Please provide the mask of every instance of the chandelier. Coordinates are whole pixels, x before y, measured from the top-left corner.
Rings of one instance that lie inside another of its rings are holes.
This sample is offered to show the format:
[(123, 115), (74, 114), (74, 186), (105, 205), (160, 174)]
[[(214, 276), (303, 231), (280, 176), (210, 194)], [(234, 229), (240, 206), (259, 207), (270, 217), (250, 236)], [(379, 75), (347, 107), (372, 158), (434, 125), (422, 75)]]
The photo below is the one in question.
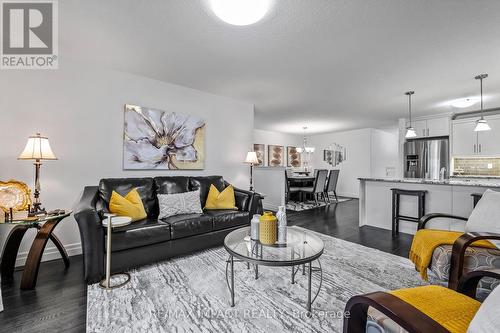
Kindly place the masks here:
[(297, 150), (299, 153), (303, 153), (304, 152), (310, 154), (314, 153), (315, 149), (315, 147), (308, 146), (307, 143), (307, 139), (306, 134), (307, 126), (304, 126), (303, 129), (304, 134), (303, 139), (303, 145), (302, 147), (298, 147)]

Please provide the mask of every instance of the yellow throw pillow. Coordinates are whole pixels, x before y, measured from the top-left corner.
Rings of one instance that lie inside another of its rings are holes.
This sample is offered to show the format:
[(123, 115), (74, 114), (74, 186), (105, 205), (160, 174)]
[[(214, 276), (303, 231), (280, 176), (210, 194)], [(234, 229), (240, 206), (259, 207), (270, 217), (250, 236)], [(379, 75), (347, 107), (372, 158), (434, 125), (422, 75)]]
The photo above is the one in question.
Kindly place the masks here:
[(124, 197), (117, 193), (118, 192), (113, 191), (110, 200), (109, 207), (109, 211), (113, 214), (121, 216), (126, 216), (131, 217), (132, 221), (136, 221), (141, 220), (147, 217), (143, 203), (138, 191), (134, 188)]
[(221, 192), (219, 192), (217, 188), (212, 184), (210, 187), (209, 192), (204, 209), (210, 210), (217, 209), (226, 209), (237, 210), (235, 202), (235, 198), (234, 189), (232, 185), (230, 185)]

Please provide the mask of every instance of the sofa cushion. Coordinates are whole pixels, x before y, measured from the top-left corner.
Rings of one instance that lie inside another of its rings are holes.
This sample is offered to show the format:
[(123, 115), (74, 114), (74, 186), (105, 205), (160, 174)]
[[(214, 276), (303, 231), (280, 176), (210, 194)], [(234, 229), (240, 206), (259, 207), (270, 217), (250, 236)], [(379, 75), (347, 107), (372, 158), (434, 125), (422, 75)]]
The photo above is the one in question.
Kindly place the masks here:
[(202, 214), (203, 212), (200, 201), (199, 194), (199, 190), (194, 191), (190, 191), (181, 193), (167, 194), (158, 194), (159, 208), (159, 214), (158, 218), (161, 219), (166, 218), (172, 216), (184, 214)]
[(472, 320), (468, 328), (468, 333), (485, 333), (498, 332), (500, 325), (500, 318), (499, 314), (500, 304), (500, 288), (495, 288), (482, 304)]
[(219, 230), (233, 227), (237, 226), (248, 225), (250, 220), (249, 212), (239, 211), (217, 210), (208, 210), (204, 213), (212, 218), (213, 226), (213, 230)]
[[(464, 273), (465, 273), (477, 270), (495, 268), (500, 269), (500, 250), (477, 247), (468, 247), (466, 250), (464, 260)], [(448, 281), (450, 265), (451, 261), (452, 245), (440, 245), (434, 250), (430, 267), (430, 269), (441, 281)], [(490, 278), (482, 278), (479, 284), (479, 289), (490, 290), (500, 284), (498, 280)]]
[(184, 214), (172, 216), (162, 219), (162, 221), (169, 224), (171, 229), (171, 238), (176, 239), (210, 232), (213, 230), (212, 225), (212, 221), (211, 217), (204, 214)]
[[(124, 250), (153, 244), (167, 241), (171, 239), (170, 228), (170, 224), (154, 219), (142, 219), (144, 220), (137, 221), (126, 226), (114, 229), (112, 236), (112, 252)], [(105, 241), (105, 252), (106, 248), (107, 241)], [(105, 231), (105, 238), (107, 237)]]
[(239, 210), (236, 206), (235, 199), (235, 192), (233, 186), (231, 185), (228, 186), (222, 191), (217, 190), (213, 183), (210, 188), (204, 208), (204, 209), (209, 210)]
[(136, 188), (140, 196), (147, 214), (148, 218), (156, 218), (158, 215), (158, 204), (156, 194), (156, 186), (153, 178), (110, 178), (106, 179), (101, 179), (99, 186), (99, 195), (106, 209), (109, 207), (109, 202), (113, 191), (116, 191), (120, 195), (124, 196), (134, 188)]
[(181, 176), (173, 176), (171, 177), (155, 177), (154, 180), (156, 184), (158, 194), (171, 194), (188, 192), (190, 190), (189, 183), (189, 177)]
[[(500, 192), (487, 189), (473, 210), (466, 224), (465, 231), (468, 232), (481, 232), (500, 233)], [(500, 240), (490, 240), (490, 242), (500, 248)]]
[(115, 191), (113, 191), (110, 200), (109, 207), (109, 211), (113, 214), (121, 216), (126, 216), (131, 218), (133, 222), (147, 218), (147, 215), (145, 211), (144, 205), (140, 196), (136, 189), (134, 188), (124, 197), (119, 194)]
[(204, 176), (200, 177), (190, 177), (190, 190), (192, 191), (200, 189), (200, 199), (203, 207), (205, 205), (210, 187), (212, 184), (220, 191), (224, 190), (225, 186), (224, 181), (222, 176)]

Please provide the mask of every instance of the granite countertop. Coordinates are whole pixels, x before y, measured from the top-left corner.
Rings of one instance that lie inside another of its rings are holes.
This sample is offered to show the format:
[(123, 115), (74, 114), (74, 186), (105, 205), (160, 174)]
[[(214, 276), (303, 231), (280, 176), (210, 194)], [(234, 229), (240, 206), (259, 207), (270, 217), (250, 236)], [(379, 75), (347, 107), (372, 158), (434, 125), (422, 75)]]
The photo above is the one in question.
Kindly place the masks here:
[(371, 177), (362, 177), (358, 180), (367, 181), (389, 182), (402, 183), (429, 184), (430, 185), (444, 185), (463, 186), (467, 186), (486, 187), (495, 188), (500, 187), (500, 179), (451, 179), (439, 180), (425, 179), (403, 178), (393, 178)]

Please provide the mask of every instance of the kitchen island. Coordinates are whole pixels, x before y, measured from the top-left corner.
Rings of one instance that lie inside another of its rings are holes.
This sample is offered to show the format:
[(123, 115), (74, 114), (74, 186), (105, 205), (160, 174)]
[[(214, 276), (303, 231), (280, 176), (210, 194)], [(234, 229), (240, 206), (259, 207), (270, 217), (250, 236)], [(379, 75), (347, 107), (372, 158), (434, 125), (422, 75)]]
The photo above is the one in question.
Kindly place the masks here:
[[(359, 226), (368, 225), (390, 230), (392, 225), (392, 188), (407, 190), (426, 190), (425, 213), (445, 213), (459, 216), (468, 217), (473, 210), (473, 199), (471, 195), (477, 193), (482, 194), (487, 188), (500, 191), (500, 179), (464, 179), (458, 178), (442, 180), (412, 179), (406, 178), (359, 178), (360, 184), (359, 199)], [(441, 219), (434, 219), (426, 227), (447, 230), (454, 230), (463, 231), (464, 222), (459, 220)], [(401, 196), (400, 203), (400, 215), (417, 216), (417, 198), (410, 196)], [(399, 232), (414, 234), (418, 228), (416, 222), (400, 221)]]

